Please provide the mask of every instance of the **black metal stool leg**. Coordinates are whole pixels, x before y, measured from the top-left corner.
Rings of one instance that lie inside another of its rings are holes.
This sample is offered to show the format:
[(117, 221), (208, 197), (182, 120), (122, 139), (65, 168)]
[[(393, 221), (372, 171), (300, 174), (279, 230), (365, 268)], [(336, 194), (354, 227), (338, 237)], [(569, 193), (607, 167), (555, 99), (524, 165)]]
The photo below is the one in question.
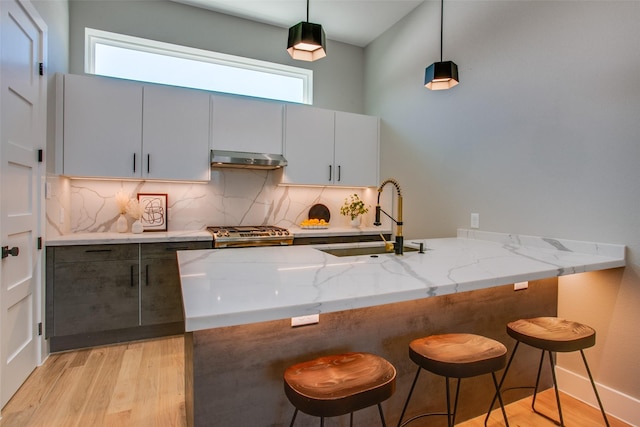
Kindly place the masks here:
[(532, 402), (532, 410), (536, 413), (553, 422), (557, 425), (564, 427), (563, 417), (562, 412), (560, 398), (556, 379), (554, 363), (552, 353), (551, 351), (547, 351), (549, 358), (550, 367), (551, 371), (555, 394), (559, 417), (559, 421), (558, 421), (543, 413), (535, 409), (535, 402), (538, 389), (540, 374), (542, 367), (542, 363), (544, 356), (545, 349), (542, 353), (538, 376)]
[(484, 425), (486, 426), (496, 400), (499, 395), (499, 390), (501, 390), (506, 378), (508, 372), (517, 350), (520, 343), (521, 342), (517, 341), (516, 342), (514, 349), (509, 359), (500, 381), (497, 392), (494, 396), (484, 421)]
[(537, 392), (541, 375), (541, 372), (545, 353), (543, 349), (541, 352), (541, 356), (539, 364), (539, 368), (537, 373), (536, 380), (532, 402), (532, 408), (535, 412), (535, 408), (534, 408), (537, 395)]
[(378, 408), (382, 424), (383, 427), (386, 427), (386, 424), (382, 408), (381, 403), (378, 403)]
[(446, 380), (447, 382), (447, 411), (449, 415), (450, 413), (449, 420), (449, 427), (453, 427), (455, 425), (455, 421), (457, 410), (459, 394), (461, 378), (457, 378), (456, 390), (453, 413), (450, 412), (449, 395), (449, 380), (448, 376)]
[(293, 415), (290, 425), (290, 427), (293, 427), (298, 411), (298, 409), (296, 408)]
[(398, 422), (398, 427), (402, 426), (402, 421), (404, 417), (407, 408), (411, 397), (418, 379), (421, 369), (421, 367), (418, 367), (417, 371), (408, 396), (402, 411), (400, 418)]
[[(505, 427), (509, 427), (509, 425), (506, 412), (502, 398), (500, 391), (500, 387), (497, 381), (496, 377), (495, 372), (491, 372), (492, 377), (496, 391), (498, 399), (501, 409), (505, 422)], [(486, 424), (486, 420), (485, 418), (485, 422)], [(487, 417), (488, 419), (488, 414)]]
[(354, 415), (352, 411), (350, 414), (350, 427), (353, 427), (353, 419)]
[(324, 427), (324, 417), (321, 417), (320, 422), (320, 426), (323, 427)]
[(606, 426), (609, 427), (609, 424), (607, 416), (602, 403), (600, 399), (599, 395), (597, 391), (596, 386), (594, 381), (590, 370), (585, 356), (583, 350), (580, 350), (581, 355), (591, 383), (597, 400), (602, 414), (605, 422)]

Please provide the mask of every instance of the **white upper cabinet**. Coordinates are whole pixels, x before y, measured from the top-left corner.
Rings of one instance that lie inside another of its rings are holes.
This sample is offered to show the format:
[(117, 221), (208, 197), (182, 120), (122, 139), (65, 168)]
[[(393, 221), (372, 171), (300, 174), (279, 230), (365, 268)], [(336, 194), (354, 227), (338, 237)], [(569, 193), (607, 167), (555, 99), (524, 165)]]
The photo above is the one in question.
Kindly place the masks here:
[(288, 183), (323, 185), (330, 185), (334, 183), (334, 121), (335, 115), (333, 111), (300, 105), (287, 105), (285, 121), (285, 149), (284, 155), (288, 162), (284, 170), (283, 182)]
[(208, 181), (210, 175), (209, 144), (210, 96), (208, 92), (168, 86), (150, 85), (124, 80), (92, 76), (64, 75), (63, 128), (62, 144), (58, 144), (58, 149), (62, 148), (63, 156), (61, 173), (68, 176), (201, 181)]
[(139, 177), (141, 168), (142, 108), (142, 84), (108, 78), (74, 75), (64, 75), (64, 86), (63, 174), (71, 176), (104, 177), (122, 177), (126, 178)]
[(210, 94), (202, 91), (168, 86), (145, 85), (143, 96), (143, 131), (142, 147), (143, 159), (142, 178), (158, 179), (208, 181), (210, 177), (209, 146)]
[(336, 112), (335, 121), (335, 163), (338, 169), (338, 175), (335, 183), (346, 186), (377, 186), (379, 182), (379, 119), (376, 117), (343, 112)]
[(228, 95), (212, 95), (212, 119), (211, 123), (212, 143), (212, 149), (232, 151), (275, 154), (282, 154), (283, 134), (283, 104), (270, 101)]
[(353, 186), (351, 187), (378, 186), (379, 156), (379, 119), (375, 117), (350, 113), (339, 112), (300, 105), (286, 105), (284, 154), (289, 164), (284, 170), (283, 182), (293, 184)]

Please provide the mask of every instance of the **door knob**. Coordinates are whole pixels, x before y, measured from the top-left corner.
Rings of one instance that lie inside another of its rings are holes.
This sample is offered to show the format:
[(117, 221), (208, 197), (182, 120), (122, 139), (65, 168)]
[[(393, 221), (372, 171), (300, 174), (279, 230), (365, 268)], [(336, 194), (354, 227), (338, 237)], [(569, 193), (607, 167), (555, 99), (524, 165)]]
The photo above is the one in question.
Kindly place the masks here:
[(19, 252), (19, 248), (17, 247), (12, 247), (10, 250), (8, 246), (3, 246), (2, 249), (2, 256), (1, 254), (2, 259), (6, 258), (9, 256), (18, 256)]

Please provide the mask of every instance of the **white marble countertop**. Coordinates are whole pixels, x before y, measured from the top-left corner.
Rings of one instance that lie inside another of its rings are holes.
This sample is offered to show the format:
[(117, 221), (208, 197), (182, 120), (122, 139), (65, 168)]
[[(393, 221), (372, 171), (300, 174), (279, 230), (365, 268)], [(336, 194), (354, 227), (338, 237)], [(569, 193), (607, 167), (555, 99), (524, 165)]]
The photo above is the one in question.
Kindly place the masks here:
[[(83, 245), (100, 244), (115, 244), (138, 243), (193, 241), (203, 241), (212, 240), (212, 235), (206, 230), (185, 230), (183, 231), (153, 232), (144, 232), (140, 234), (111, 232), (100, 232), (74, 233), (48, 238), (45, 245), (49, 246)], [(364, 235), (376, 235), (380, 233), (391, 233), (390, 229), (382, 227), (331, 227), (324, 229), (305, 229), (295, 226), (289, 229), (294, 236), (301, 237), (359, 236)]]
[(290, 232), (294, 234), (295, 237), (320, 237), (343, 236), (377, 235), (381, 233), (384, 234), (388, 234), (392, 232), (390, 228), (382, 226), (378, 227), (371, 226), (351, 227), (346, 226), (344, 227), (339, 227), (331, 225), (327, 228), (302, 228), (298, 226), (293, 226), (288, 228)]
[(185, 231), (151, 232), (145, 232), (138, 234), (131, 233), (105, 232), (81, 233), (75, 233), (63, 235), (46, 239), (46, 246), (88, 245), (103, 244), (153, 243), (158, 242), (202, 241), (212, 241), (212, 235), (206, 230), (189, 230)]
[[(192, 331), (358, 308), (473, 290), (518, 282), (625, 266), (625, 245), (604, 244), (469, 230), (458, 230), (458, 237), (434, 239), (405, 239), (405, 245), (417, 247), (420, 242), (424, 243), (426, 253), (408, 252), (401, 256), (390, 254), (372, 256), (337, 257), (318, 250), (322, 246), (296, 246), (178, 251), (185, 315), (186, 331)], [(325, 248), (330, 247), (380, 245), (375, 243), (321, 245)]]

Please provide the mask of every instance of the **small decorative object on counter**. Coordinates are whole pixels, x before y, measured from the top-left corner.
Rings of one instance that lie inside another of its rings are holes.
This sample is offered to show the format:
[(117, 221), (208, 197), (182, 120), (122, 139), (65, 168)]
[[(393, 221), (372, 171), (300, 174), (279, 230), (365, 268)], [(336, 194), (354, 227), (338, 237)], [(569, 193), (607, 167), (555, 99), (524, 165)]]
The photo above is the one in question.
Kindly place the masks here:
[(308, 219), (304, 220), (300, 223), (300, 227), (304, 229), (325, 229), (329, 228), (330, 215), (330, 211), (325, 205), (321, 204), (314, 204), (309, 210), (308, 215)]
[(308, 219), (304, 220), (300, 223), (300, 227), (304, 229), (325, 229), (329, 228), (329, 223), (327, 222), (323, 219), (311, 218), (313, 219)]
[(118, 232), (122, 233), (127, 232), (128, 226), (128, 222), (125, 215), (128, 209), (129, 198), (121, 189), (115, 196), (115, 200), (120, 214), (116, 222), (116, 228)]
[(167, 194), (153, 193), (138, 193), (137, 198), (142, 211), (140, 218), (145, 231), (167, 231), (168, 207), (167, 198)]
[(128, 212), (130, 216), (134, 219), (134, 223), (132, 225), (132, 233), (139, 234), (143, 232), (144, 230), (141, 220), (140, 220), (143, 214), (144, 209), (137, 199), (130, 199), (128, 206)]
[(351, 225), (354, 227), (360, 227), (360, 216), (368, 212), (368, 208), (355, 192), (350, 197), (346, 198), (344, 204), (340, 209), (340, 213), (345, 216), (349, 216), (351, 220)]

